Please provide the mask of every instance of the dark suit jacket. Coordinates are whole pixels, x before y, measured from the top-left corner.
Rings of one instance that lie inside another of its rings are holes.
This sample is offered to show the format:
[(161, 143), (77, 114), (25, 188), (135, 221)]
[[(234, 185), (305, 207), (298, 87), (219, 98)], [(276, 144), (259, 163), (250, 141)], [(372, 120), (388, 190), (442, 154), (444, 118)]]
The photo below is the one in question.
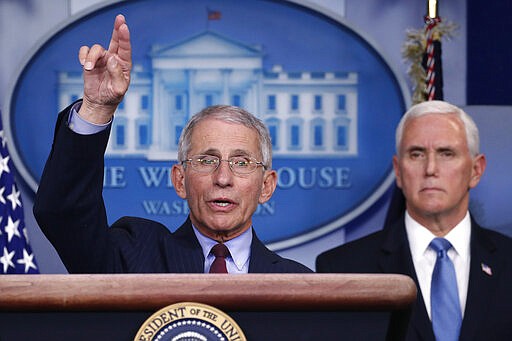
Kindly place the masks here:
[[(161, 223), (141, 218), (125, 217), (108, 226), (102, 194), (103, 171), (104, 165), (103, 157), (109, 135), (109, 129), (93, 135), (84, 136), (72, 132), (67, 126), (69, 107), (59, 114), (51, 152), (44, 169), (34, 206), (34, 215), (42, 230), (58, 252), (69, 273), (204, 273), (204, 256), (189, 219), (173, 234)], [(312, 272), (308, 268), (297, 262), (283, 258), (266, 248), (253, 231), (249, 268), (250, 273), (297, 273)]]
[[(471, 256), (469, 282), (465, 311), (459, 340), (512, 340), (512, 239), (493, 231), (482, 228), (472, 220), (471, 243)], [(418, 288), (418, 296), (411, 313), (406, 340), (435, 340), (431, 325), (419, 287), (406, 234), (403, 217), (392, 226), (363, 238), (325, 252), (317, 257), (316, 264), (316, 272), (351, 273), (394, 273), (408, 275), (414, 279)], [(390, 331), (399, 330), (402, 321), (400, 316), (391, 316)], [(492, 271), (492, 275), (486, 274), (482, 269), (482, 264), (488, 265)]]

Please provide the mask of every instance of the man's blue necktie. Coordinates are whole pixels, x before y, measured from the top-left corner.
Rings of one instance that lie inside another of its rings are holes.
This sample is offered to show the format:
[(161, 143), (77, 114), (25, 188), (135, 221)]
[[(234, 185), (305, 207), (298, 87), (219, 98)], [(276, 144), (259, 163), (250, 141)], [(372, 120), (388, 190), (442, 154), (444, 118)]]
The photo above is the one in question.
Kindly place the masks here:
[(430, 247), (437, 252), (437, 258), (432, 276), (431, 287), (431, 313), (433, 330), (437, 341), (454, 341), (458, 340), (462, 321), (462, 317), (459, 300), (455, 270), (452, 262), (448, 256), (447, 252), (452, 246), (450, 242), (443, 238), (434, 238), (430, 244)]

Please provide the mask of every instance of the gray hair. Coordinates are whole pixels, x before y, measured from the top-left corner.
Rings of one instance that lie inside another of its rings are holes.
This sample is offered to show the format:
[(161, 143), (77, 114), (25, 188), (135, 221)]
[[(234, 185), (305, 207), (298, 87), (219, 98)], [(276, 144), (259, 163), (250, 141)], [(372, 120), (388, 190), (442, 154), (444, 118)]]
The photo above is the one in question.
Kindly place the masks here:
[(270, 135), (268, 129), (262, 121), (244, 109), (235, 106), (223, 105), (213, 105), (205, 108), (191, 117), (181, 134), (178, 146), (178, 160), (183, 161), (187, 159), (191, 144), (191, 139), (193, 130), (196, 125), (203, 120), (211, 118), (227, 123), (239, 124), (256, 131), (258, 136), (260, 150), (262, 157), (262, 162), (267, 169), (271, 169), (272, 165), (272, 145)]
[(410, 119), (419, 117), (430, 114), (455, 115), (461, 120), (465, 129), (468, 148), (471, 155), (476, 157), (479, 153), (480, 143), (478, 127), (470, 116), (460, 108), (447, 102), (438, 100), (434, 100), (432, 101), (428, 101), (422, 102), (411, 107), (402, 117), (396, 129), (396, 142), (395, 146), (397, 155), (399, 155), (399, 150), (402, 139), (405, 123)]

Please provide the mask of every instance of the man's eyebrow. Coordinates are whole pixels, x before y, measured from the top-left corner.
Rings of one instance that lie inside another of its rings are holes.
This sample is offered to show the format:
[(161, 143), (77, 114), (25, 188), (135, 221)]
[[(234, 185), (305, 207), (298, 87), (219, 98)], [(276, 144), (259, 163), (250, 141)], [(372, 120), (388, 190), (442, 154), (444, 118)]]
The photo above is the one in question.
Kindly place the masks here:
[(451, 151), (455, 150), (455, 148), (451, 146), (441, 146), (437, 148), (436, 147), (436, 151), (441, 151), (439, 152), (447, 151)]
[(416, 145), (411, 145), (413, 146), (409, 146), (406, 150), (406, 152), (417, 151), (425, 151), (426, 149), (425, 147)]
[(220, 152), (220, 151), (214, 148), (209, 148), (205, 150), (200, 153), (207, 154), (213, 154), (211, 155), (219, 154)]
[(230, 156), (250, 156), (250, 154), (247, 150), (241, 149), (236, 149), (230, 152)]
[[(247, 150), (241, 149), (236, 149), (229, 152), (229, 156), (249, 156), (251, 155)], [(206, 150), (201, 152), (201, 154), (210, 155), (221, 157), (222, 156), (220, 151), (218, 149), (212, 148), (210, 148)]]

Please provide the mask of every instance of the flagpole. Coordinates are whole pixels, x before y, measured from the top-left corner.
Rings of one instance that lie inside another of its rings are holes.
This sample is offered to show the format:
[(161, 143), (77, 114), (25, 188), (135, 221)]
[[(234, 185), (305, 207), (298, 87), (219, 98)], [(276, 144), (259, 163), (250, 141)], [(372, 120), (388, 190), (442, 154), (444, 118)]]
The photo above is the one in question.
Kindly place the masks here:
[[(440, 85), (436, 77), (442, 77), (442, 75), (436, 75), (436, 68), (439, 69), (436, 63), (440, 63), (440, 59), (435, 56), (436, 52), (439, 54), (439, 51), (436, 51), (435, 43), (437, 40), (438, 46), (440, 37), (434, 34), (436, 25), (441, 21), (439, 17), (438, 8), (438, 0), (427, 0), (427, 15), (425, 16), (426, 32), (426, 96), (426, 100), (442, 99), (442, 89), (437, 89)], [(438, 49), (440, 49), (439, 45)]]

